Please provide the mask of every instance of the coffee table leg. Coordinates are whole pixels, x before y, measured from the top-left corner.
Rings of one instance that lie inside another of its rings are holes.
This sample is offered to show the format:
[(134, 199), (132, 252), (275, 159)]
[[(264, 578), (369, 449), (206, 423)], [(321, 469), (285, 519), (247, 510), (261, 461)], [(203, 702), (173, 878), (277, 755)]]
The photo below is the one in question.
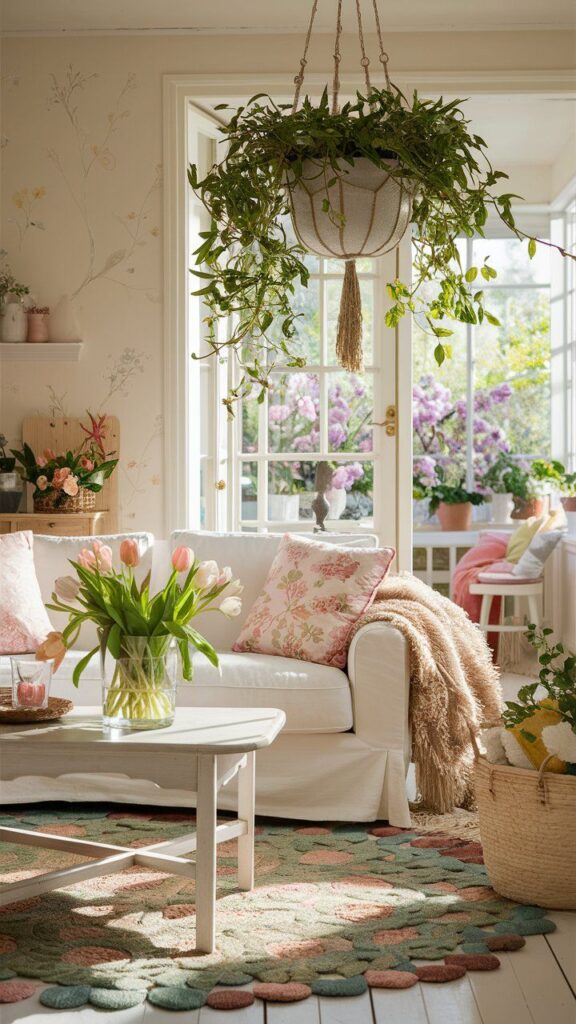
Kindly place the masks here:
[(248, 829), (247, 833), (238, 839), (238, 884), (240, 889), (248, 891), (254, 888), (254, 827), (255, 805), (255, 753), (251, 752), (246, 755), (246, 763), (238, 772), (238, 818), (247, 822)]
[(216, 831), (217, 781), (216, 756), (200, 754), (198, 758), (197, 830), (196, 871), (196, 949), (208, 953), (214, 951), (215, 941), (216, 863)]

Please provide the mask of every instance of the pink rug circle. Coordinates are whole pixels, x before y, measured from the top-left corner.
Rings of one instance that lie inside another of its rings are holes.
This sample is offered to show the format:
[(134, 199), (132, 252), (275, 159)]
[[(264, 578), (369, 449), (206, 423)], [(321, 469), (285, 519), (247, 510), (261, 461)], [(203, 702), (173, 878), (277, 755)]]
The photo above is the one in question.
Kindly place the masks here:
[(263, 1000), (273, 1002), (294, 1002), (303, 1000), (307, 998), (311, 995), (311, 988), (307, 985), (294, 982), (286, 983), (258, 983), (254, 985), (253, 990), (255, 996)]
[(253, 992), (246, 990), (235, 990), (216, 990), (210, 993), (207, 998), (207, 1005), (215, 1009), (226, 1010), (232, 1010), (249, 1006), (253, 1004), (255, 1000)]
[(17, 1002), (30, 997), (37, 991), (37, 983), (29, 981), (17, 979), (0, 982), (0, 1004)]
[(489, 950), (494, 952), (501, 951), (515, 951), (524, 947), (526, 943), (524, 938), (519, 935), (514, 934), (510, 935), (492, 935), (487, 937), (485, 943)]
[(460, 965), (468, 970), (479, 971), (490, 971), (500, 968), (500, 960), (495, 956), (491, 954), (472, 954), (458, 953), (446, 955), (444, 959), (446, 964)]
[(447, 982), (461, 978), (466, 974), (466, 968), (462, 966), (437, 964), (418, 966), (416, 969), (416, 974), (419, 979), (424, 982), (432, 982), (434, 983)]
[(367, 970), (364, 976), (369, 986), (374, 988), (403, 989), (411, 987), (418, 983), (418, 977), (413, 972), (392, 970)]
[(369, 832), (372, 835), (379, 837), (389, 837), (401, 834), (406, 830), (398, 827), (390, 826), (384, 827), (378, 827), (370, 829)]

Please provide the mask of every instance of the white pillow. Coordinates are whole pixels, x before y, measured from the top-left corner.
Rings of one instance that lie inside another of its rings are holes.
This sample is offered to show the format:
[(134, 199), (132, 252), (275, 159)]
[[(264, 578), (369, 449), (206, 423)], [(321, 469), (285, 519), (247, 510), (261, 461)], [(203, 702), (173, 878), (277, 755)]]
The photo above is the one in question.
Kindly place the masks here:
[(529, 546), (514, 566), (513, 575), (525, 579), (536, 579), (542, 576), (545, 563), (560, 540), (564, 531), (558, 530), (543, 532), (538, 532), (531, 541)]
[[(140, 549), (141, 561), (135, 572), (136, 578), (141, 581), (152, 566), (152, 559), (154, 536), (149, 533), (134, 532), (123, 534), (75, 537), (63, 536), (34, 535), (34, 559), (37, 576), (44, 603), (50, 602), (56, 578), (75, 574), (69, 560), (76, 560), (81, 548), (90, 547), (93, 539), (112, 548), (115, 568), (120, 567), (119, 556), (120, 542), (129, 537), (138, 541)], [(97, 645), (98, 639), (95, 625), (87, 621), (83, 626), (73, 648), (88, 651)], [(68, 622), (67, 614), (48, 611), (54, 630), (61, 631)]]

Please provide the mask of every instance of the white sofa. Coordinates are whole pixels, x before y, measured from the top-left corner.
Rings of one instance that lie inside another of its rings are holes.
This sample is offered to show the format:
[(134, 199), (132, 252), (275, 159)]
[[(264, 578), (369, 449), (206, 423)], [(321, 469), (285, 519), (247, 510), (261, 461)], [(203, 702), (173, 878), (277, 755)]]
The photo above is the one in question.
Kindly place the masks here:
[[(221, 675), (200, 655), (194, 655), (194, 682), (179, 685), (178, 705), (279, 707), (286, 712), (286, 726), (279, 738), (257, 757), (257, 813), (297, 819), (366, 821), (385, 819), (398, 826), (411, 825), (405, 783), (410, 751), (408, 719), (409, 672), (406, 642), (397, 631), (382, 623), (367, 625), (358, 632), (351, 646), (346, 671), (287, 658), (231, 652), (231, 647), (245, 618), (262, 587), (281, 538), (278, 534), (223, 534), (176, 531), (168, 541), (157, 541), (149, 534), (125, 534), (100, 539), (117, 549), (123, 536), (137, 536), (144, 554), (138, 572), (152, 571), (152, 588), (165, 580), (171, 549), (180, 544), (190, 545), (200, 559), (214, 558), (221, 566), (230, 565), (245, 586), (241, 618), (229, 619), (214, 613), (199, 617), (194, 624), (220, 651)], [(27, 777), (3, 784), (2, 803), (59, 799), (134, 802), (179, 806), (191, 804), (184, 780), (175, 777), (173, 789), (161, 789), (147, 781), (113, 775), (63, 775), (55, 780)], [(52, 693), (72, 698), (77, 705), (100, 705), (99, 659), (95, 657), (76, 690), (70, 679), (74, 663), (97, 642), (94, 630), (88, 624), (53, 680)], [(71, 572), (67, 559), (75, 556), (87, 538), (34, 537), (35, 564), (44, 600), (49, 601), (55, 578)], [(327, 535), (326, 539), (350, 545), (375, 545), (375, 538)], [(0, 683), (9, 685), (9, 658), (0, 659)], [(234, 793), (225, 791), (220, 806), (232, 806)], [(61, 628), (65, 621), (50, 613), (55, 628)]]

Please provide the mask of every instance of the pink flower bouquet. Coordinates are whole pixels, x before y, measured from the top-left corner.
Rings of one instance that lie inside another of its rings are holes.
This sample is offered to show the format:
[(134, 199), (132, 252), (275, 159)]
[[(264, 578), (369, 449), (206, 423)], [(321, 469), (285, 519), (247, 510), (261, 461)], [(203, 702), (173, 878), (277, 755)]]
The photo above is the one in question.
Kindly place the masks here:
[(167, 666), (170, 649), (176, 645), (180, 653), (184, 680), (192, 680), (193, 673), (191, 647), (200, 652), (216, 667), (220, 664), (215, 649), (190, 623), (200, 613), (213, 610), (232, 618), (240, 613), (242, 587), (228, 567), (221, 569), (215, 561), (198, 562), (189, 547), (177, 547), (172, 554), (172, 570), (163, 589), (151, 596), (149, 572), (139, 585), (133, 574), (141, 559), (136, 540), (125, 538), (120, 547), (121, 570), (114, 569), (112, 549), (97, 540), (80, 552), (77, 561), (70, 561), (76, 575), (57, 578), (49, 609), (69, 614), (69, 622), (60, 635), (50, 634), (50, 652), (40, 649), (36, 656), (41, 659), (61, 654), (75, 641), (84, 622), (91, 621), (96, 625), (101, 642), (74, 666), (73, 681), (76, 686), (92, 658), (100, 652), (103, 657), (108, 652), (115, 664), (113, 678), (105, 693), (104, 714), (107, 719), (121, 718), (123, 723), (166, 724), (173, 714), (175, 683)]

